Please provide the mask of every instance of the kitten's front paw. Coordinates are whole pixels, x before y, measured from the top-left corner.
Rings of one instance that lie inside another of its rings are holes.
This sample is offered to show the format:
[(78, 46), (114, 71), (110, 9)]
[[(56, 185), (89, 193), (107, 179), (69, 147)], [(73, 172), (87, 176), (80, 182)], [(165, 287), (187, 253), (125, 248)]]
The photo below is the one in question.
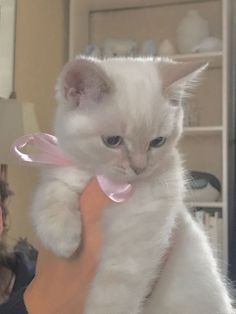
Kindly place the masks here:
[(58, 256), (64, 257), (68, 258), (68, 257), (72, 256), (79, 247), (81, 238), (81, 226), (80, 221), (75, 221), (74, 219), (74, 221), (70, 223), (67, 227), (63, 226), (64, 234), (58, 235), (55, 239), (54, 243), (52, 246), (52, 251)]
[[(81, 238), (81, 224), (80, 215), (79, 211), (65, 211), (61, 212), (57, 210), (58, 215), (47, 217), (47, 223), (43, 225), (42, 223), (37, 225), (37, 230), (40, 238), (46, 247), (58, 256), (67, 258), (73, 255), (79, 247)], [(48, 213), (51, 212), (52, 214), (52, 211), (47, 211)]]

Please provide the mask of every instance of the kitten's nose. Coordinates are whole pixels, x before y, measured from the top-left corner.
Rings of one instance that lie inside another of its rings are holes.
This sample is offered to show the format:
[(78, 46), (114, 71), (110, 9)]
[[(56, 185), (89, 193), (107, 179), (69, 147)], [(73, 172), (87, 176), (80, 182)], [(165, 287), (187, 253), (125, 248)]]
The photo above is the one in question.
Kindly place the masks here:
[(142, 173), (143, 171), (144, 173), (145, 168), (138, 168), (133, 166), (130, 168), (132, 168), (136, 175), (138, 175)]
[(135, 173), (136, 174), (138, 175), (142, 173), (145, 169), (147, 165), (147, 159), (146, 155), (142, 154), (135, 154), (132, 158), (131, 163), (131, 167)]

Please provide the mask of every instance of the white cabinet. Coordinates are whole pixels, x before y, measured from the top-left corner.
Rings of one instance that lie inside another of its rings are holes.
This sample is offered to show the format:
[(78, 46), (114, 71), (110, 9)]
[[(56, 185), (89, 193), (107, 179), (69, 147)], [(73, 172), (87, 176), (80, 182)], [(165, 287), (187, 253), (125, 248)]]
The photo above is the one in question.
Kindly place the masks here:
[(185, 157), (187, 169), (209, 172), (216, 176), (221, 181), (222, 191), (219, 201), (209, 202), (193, 202), (188, 206), (206, 209), (212, 215), (216, 210), (222, 218), (222, 231), (220, 239), (222, 243), (222, 271), (227, 272), (228, 252), (228, 196), (227, 192), (228, 172), (227, 157), (228, 133), (228, 83), (228, 13), (230, 9), (230, 1), (225, 0), (108, 0), (71, 0), (70, 13), (70, 30), (69, 49), (71, 58), (78, 54), (83, 53), (88, 44), (94, 44), (101, 45), (106, 38), (133, 38), (140, 44), (147, 39), (153, 39), (158, 47), (163, 40), (167, 38), (176, 45), (176, 30), (179, 23), (190, 9), (198, 10), (201, 16), (208, 20), (211, 35), (223, 39), (223, 51), (183, 55), (177, 54), (171, 57), (180, 61), (198, 60), (203, 59), (210, 63), (203, 82), (196, 91), (196, 95), (190, 100), (191, 108), (194, 108), (195, 120), (185, 127), (185, 134), (179, 146)]

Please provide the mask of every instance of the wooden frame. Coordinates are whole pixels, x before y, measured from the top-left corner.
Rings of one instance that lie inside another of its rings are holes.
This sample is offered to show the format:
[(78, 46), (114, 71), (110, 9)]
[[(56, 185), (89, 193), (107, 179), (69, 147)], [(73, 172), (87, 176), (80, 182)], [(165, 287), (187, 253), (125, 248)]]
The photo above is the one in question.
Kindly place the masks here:
[(14, 76), (15, 54), (15, 38), (16, 16), (16, 0), (0, 0), (0, 70), (1, 68), (0, 75), (0, 97), (9, 98), (14, 90)]

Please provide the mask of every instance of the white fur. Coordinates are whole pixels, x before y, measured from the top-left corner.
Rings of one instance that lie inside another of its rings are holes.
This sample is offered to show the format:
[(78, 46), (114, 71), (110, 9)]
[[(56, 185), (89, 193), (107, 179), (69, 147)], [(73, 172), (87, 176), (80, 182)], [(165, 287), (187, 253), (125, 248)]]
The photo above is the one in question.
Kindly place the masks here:
[[(171, 105), (171, 101), (165, 95), (161, 72), (159, 65), (163, 60), (127, 59), (110, 59), (103, 61), (91, 59), (80, 59), (69, 64), (60, 77), (57, 89), (58, 108), (55, 127), (59, 142), (65, 153), (74, 158), (75, 166), (71, 167), (47, 169), (44, 173), (41, 186), (37, 192), (32, 213), (37, 232), (44, 245), (59, 255), (68, 257), (78, 248), (80, 241), (81, 224), (78, 208), (78, 196), (93, 175), (102, 173), (115, 180), (124, 180), (133, 184), (133, 195), (123, 204), (112, 204), (104, 210), (103, 222), (104, 242), (99, 265), (86, 306), (85, 314), (232, 314), (231, 301), (218, 271), (207, 240), (203, 232), (192, 219), (183, 203), (184, 193), (184, 176), (180, 158), (175, 146), (182, 131), (183, 110), (181, 106)], [(126, 144), (117, 149), (106, 148), (101, 139), (101, 135), (121, 135)], [(161, 147), (148, 150), (149, 141), (159, 136), (166, 137), (168, 141)], [(200, 71), (197, 67), (193, 74), (189, 72), (183, 85), (184, 77), (179, 74), (180, 86), (185, 86), (197, 77)], [(132, 167), (137, 161), (137, 154), (145, 163), (145, 171), (139, 175), (135, 174)], [(180, 88), (176, 79), (174, 88)], [(78, 72), (71, 75), (75, 68)], [(168, 66), (174, 66), (171, 62)]]

